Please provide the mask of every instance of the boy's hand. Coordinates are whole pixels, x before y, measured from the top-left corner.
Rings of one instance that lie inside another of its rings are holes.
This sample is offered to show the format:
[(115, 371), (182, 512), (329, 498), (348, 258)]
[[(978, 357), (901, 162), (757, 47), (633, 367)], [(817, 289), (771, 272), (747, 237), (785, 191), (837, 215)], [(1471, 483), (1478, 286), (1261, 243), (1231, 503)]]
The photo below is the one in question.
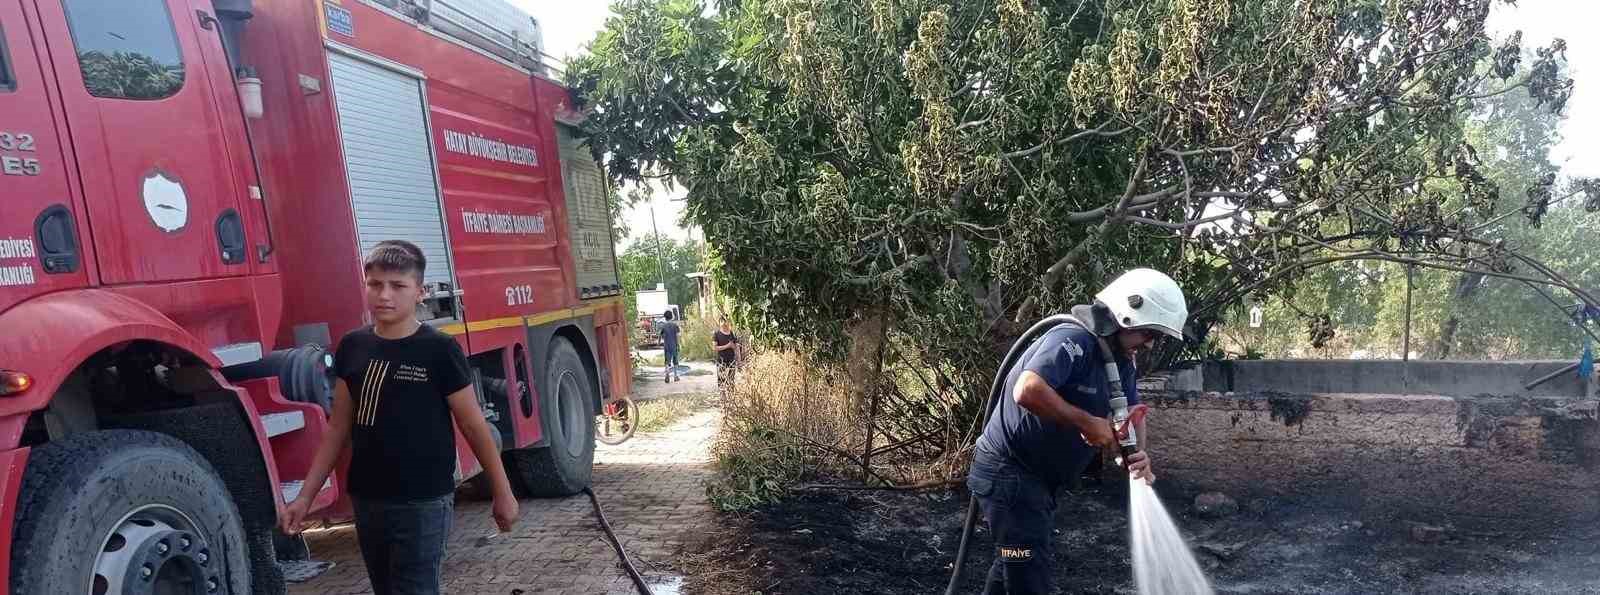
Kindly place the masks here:
[(510, 532), (518, 519), (520, 505), (514, 495), (502, 494), (494, 498), (492, 509), (492, 513), (499, 530), (503, 532)]
[(1156, 478), (1153, 473), (1151, 465), (1151, 461), (1147, 453), (1143, 451), (1139, 451), (1129, 456), (1125, 463), (1127, 469), (1134, 479), (1144, 479), (1147, 484), (1153, 484)]
[(280, 530), (287, 535), (299, 535), (301, 525), (309, 509), (310, 501), (303, 498), (297, 498), (292, 502), (288, 504), (280, 517)]

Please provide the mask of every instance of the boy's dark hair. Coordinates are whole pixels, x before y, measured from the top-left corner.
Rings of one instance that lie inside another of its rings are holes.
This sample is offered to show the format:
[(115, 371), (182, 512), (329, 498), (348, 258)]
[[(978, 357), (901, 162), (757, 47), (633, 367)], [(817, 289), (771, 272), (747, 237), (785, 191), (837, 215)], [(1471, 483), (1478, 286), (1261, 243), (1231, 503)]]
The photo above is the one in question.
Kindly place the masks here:
[(669, 310), (664, 312), (664, 319), (670, 321), (674, 319), (673, 311)]
[(413, 243), (402, 240), (387, 240), (378, 242), (364, 260), (363, 270), (367, 273), (377, 270), (381, 271), (414, 274), (419, 284), (422, 284), (426, 267), (426, 257), (420, 248)]

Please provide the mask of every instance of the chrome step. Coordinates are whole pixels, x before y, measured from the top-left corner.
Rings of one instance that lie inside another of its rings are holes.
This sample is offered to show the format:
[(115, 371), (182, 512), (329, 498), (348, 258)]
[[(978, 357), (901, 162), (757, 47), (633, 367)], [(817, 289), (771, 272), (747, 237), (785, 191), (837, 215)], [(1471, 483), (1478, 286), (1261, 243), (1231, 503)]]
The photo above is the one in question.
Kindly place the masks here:
[[(295, 481), (285, 482), (280, 484), (280, 491), (285, 503), (293, 502), (301, 494), (304, 485), (303, 481), (297, 480)], [(331, 477), (325, 480), (321, 490), (326, 490), (330, 488), (332, 484)]]
[(261, 419), (268, 438), (279, 436), (305, 427), (305, 414), (299, 410), (265, 415)]

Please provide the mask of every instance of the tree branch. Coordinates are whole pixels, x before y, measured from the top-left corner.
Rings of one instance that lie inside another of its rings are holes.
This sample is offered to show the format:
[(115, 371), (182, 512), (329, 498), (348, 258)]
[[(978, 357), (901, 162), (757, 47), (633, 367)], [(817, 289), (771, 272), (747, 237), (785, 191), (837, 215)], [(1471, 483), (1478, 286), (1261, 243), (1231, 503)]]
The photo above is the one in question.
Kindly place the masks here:
[[(837, 447), (824, 444), (798, 433), (779, 427), (771, 425), (762, 425), (766, 429), (795, 438), (813, 447), (843, 459), (857, 467), (861, 467), (861, 460), (852, 454)], [(894, 485), (890, 481), (866, 468), (869, 478), (876, 479), (886, 485)]]
[(1190, 220), (1178, 223), (1173, 223), (1135, 216), (1125, 216), (1124, 220), (1130, 223), (1134, 223), (1177, 231), (1186, 231), (1196, 226), (1228, 219), (1242, 218), (1243, 212), (1237, 210), (1217, 215)]
[(909, 260), (896, 266), (890, 270), (865, 277), (854, 277), (847, 279), (847, 282), (856, 286), (868, 286), (879, 280), (880, 278), (903, 273), (919, 265), (926, 264), (934, 262), (934, 258), (930, 255), (925, 254)]
[[(1520, 81), (1502, 89), (1473, 95), (1462, 95), (1448, 99), (1449, 103), (1470, 101), (1489, 98), (1504, 94), (1525, 86), (1529, 83), (1529, 77), (1525, 77)], [(1403, 101), (1395, 100), (1388, 103), (1394, 105), (1415, 109), (1429, 107), (1433, 107), (1439, 104), (1409, 103)], [(1447, 102), (1439, 102), (1442, 104)]]
[(1231, 154), (1239, 149), (1239, 145), (1224, 147), (1211, 147), (1181, 151), (1169, 148), (1162, 149), (1161, 153), (1181, 158), (1215, 153), (1220, 154)]
[[(1141, 211), (1161, 203), (1173, 197), (1178, 191), (1177, 186), (1170, 186), (1157, 191), (1132, 197), (1126, 206), (1126, 210), (1132, 212)], [(1069, 213), (1066, 219), (1071, 223), (1089, 223), (1102, 220), (1112, 213), (1115, 205), (1108, 205), (1085, 211)]]
[(1108, 121), (1096, 127), (1081, 131), (1060, 139), (1048, 140), (1030, 148), (1002, 154), (1003, 159), (1015, 159), (1029, 156), (1037, 153), (1052, 144), (1071, 142), (1087, 136), (1098, 136), (1111, 137), (1118, 136), (1132, 130), (1132, 126), (1125, 127), (1107, 132), (1105, 128), (1113, 122)]
[(972, 121), (964, 122), (954, 128), (954, 131), (959, 132), (966, 129), (979, 126), (985, 125), (992, 121), (993, 117)]
[(1186, 158), (1182, 155), (1170, 149), (1165, 149), (1163, 152), (1175, 158), (1182, 172), (1184, 181), (1183, 201), (1187, 204), (1193, 197), (1193, 180), (1187, 162)]
[(1127, 211), (1135, 191), (1148, 163), (1148, 155), (1141, 156), (1133, 172), (1129, 177), (1125, 191), (1112, 213), (1102, 221), (1097, 232), (1083, 239), (1065, 255), (1048, 269), (1043, 278), (1046, 287), (1053, 287), (1067, 269), (1079, 262), (1087, 255), (1089, 247), (1095, 242), (1105, 240)]
[[(1287, 274), (1333, 263), (1351, 261), (1381, 261), (1412, 265), (1439, 270), (1446, 270), (1506, 279), (1566, 289), (1581, 297), (1586, 293), (1580, 289), (1576, 289), (1567, 282), (1550, 279), (1542, 279), (1507, 273), (1456, 266), (1378, 251), (1367, 251), (1358, 253), (1344, 254), (1301, 261), (1282, 265), (1256, 281), (1237, 288), (1232, 294), (1242, 295)], [(1229, 300), (1217, 300), (1191, 313), (1191, 317), (1197, 317), (1215, 310)], [(1592, 301), (1589, 305), (1597, 305)]]
[[(1497, 216), (1467, 230), (1467, 234), (1474, 234), (1515, 215), (1524, 214), (1520, 207)], [(1581, 189), (1575, 190), (1561, 197), (1550, 200), (1547, 204), (1552, 206), (1583, 192)]]

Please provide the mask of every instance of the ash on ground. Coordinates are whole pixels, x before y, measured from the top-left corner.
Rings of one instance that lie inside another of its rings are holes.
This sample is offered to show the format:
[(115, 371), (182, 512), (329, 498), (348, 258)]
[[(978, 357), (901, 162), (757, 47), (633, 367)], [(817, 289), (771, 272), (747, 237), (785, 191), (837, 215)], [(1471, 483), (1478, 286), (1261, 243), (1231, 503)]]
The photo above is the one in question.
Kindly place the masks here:
[[(1471, 532), (1401, 521), (1364, 521), (1351, 513), (1322, 507), (1255, 500), (1241, 502), (1237, 514), (1209, 519), (1195, 513), (1192, 494), (1157, 483), (1158, 490), (1219, 593), (1326, 594), (1411, 593), (1600, 593), (1600, 531), (1590, 526), (1529, 533), (1514, 526)], [(732, 515), (689, 551), (702, 552), (685, 561), (690, 577), (684, 592), (711, 595), (762, 593), (768, 595), (822, 593), (929, 594), (943, 592), (959, 542), (960, 522), (968, 498), (964, 488), (937, 492), (819, 491), (797, 493), (784, 503), (748, 514)], [(1062, 493), (1057, 514), (1056, 587), (1061, 593), (1136, 594), (1130, 566), (1126, 487), (1120, 480)], [(979, 593), (994, 547), (980, 522), (965, 573), (963, 593)]]

